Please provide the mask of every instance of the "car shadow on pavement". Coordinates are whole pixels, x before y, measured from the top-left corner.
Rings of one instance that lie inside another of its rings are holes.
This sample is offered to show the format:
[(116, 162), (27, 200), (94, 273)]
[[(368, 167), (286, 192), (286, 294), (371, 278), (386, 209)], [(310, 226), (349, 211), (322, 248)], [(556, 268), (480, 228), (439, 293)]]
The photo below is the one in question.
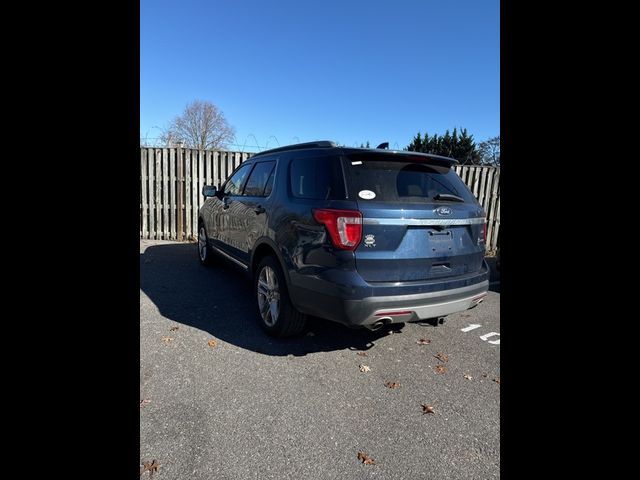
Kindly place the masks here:
[[(217, 258), (214, 267), (204, 267), (198, 262), (196, 245), (192, 243), (150, 245), (140, 256), (140, 288), (157, 307), (161, 315), (170, 320), (205, 331), (222, 341), (250, 350), (269, 355), (280, 356), (289, 355), (302, 356), (308, 353), (346, 349), (367, 350), (373, 347), (376, 340), (389, 334), (389, 329), (382, 329), (374, 332), (364, 329), (351, 329), (336, 323), (312, 317), (304, 333), (296, 337), (284, 339), (271, 338), (260, 328), (257, 318), (258, 313), (254, 303), (250, 278), (236, 266), (221, 258)], [(393, 331), (401, 331), (403, 324), (398, 324)]]

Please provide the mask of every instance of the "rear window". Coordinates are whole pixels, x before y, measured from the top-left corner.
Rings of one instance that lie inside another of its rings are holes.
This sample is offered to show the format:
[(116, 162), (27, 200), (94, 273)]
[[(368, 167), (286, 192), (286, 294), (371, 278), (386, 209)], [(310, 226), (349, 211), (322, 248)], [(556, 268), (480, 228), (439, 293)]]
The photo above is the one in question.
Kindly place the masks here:
[(291, 193), (295, 198), (316, 199), (345, 199), (345, 192), (343, 176), (341, 167), (339, 157), (325, 156), (319, 157), (296, 158), (292, 160), (290, 164), (290, 183)]
[(459, 196), (468, 202), (474, 202), (475, 198), (455, 172), (448, 167), (429, 165), (422, 163), (403, 161), (387, 161), (381, 156), (370, 156), (357, 155), (346, 158), (345, 165), (348, 170), (349, 193), (352, 198), (387, 202), (406, 203), (423, 203), (427, 201), (434, 201), (434, 197), (439, 194), (447, 194)]

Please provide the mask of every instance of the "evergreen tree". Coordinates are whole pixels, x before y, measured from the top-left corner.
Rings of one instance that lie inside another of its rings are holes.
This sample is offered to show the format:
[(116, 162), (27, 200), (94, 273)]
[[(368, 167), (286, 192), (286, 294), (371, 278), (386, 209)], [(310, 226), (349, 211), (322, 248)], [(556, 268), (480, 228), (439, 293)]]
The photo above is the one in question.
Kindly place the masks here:
[(416, 136), (415, 135), (412, 141), (406, 149), (409, 151), (423, 152), (423, 143), (422, 138), (420, 132), (418, 132)]
[(455, 127), (451, 133), (447, 128), (443, 136), (436, 133), (429, 137), (428, 131), (424, 133), (424, 138), (419, 131), (411, 142), (405, 149), (406, 150), (445, 156), (453, 158), (457, 160), (462, 164), (481, 164), (481, 157), (472, 135), (469, 135), (467, 129)]
[(442, 142), (441, 151), (440, 155), (449, 156), (451, 156), (453, 148), (451, 136), (448, 129), (447, 129), (443, 138), (442, 137)]

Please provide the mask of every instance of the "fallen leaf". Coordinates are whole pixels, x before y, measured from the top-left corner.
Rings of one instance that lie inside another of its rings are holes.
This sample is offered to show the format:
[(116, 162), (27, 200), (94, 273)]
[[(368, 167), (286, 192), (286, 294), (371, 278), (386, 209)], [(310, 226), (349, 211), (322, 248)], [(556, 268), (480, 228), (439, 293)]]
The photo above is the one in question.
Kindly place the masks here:
[(385, 386), (391, 389), (394, 389), (400, 387), (400, 383), (396, 382), (387, 382), (386, 381)]
[(358, 452), (357, 457), (363, 464), (368, 465), (373, 464), (375, 463), (373, 458), (372, 458), (366, 453), (362, 451)]
[(416, 343), (420, 345), (426, 345), (432, 342), (431, 341), (430, 339), (426, 339), (422, 338), (424, 339), (419, 339)]
[(143, 462), (143, 468), (140, 472), (140, 476), (146, 471), (150, 471), (150, 477), (152, 477), (154, 472), (158, 471), (159, 464), (155, 459), (151, 462)]
[(363, 356), (362, 357), (368, 356), (366, 352), (357, 352), (358, 357), (359, 356)]
[(446, 367), (445, 367), (442, 365), (436, 365), (435, 368), (436, 373), (441, 374), (442, 374), (446, 372)]
[(483, 378), (487, 378), (488, 376), (488, 374), (487, 373), (483, 373), (482, 376)]
[(173, 338), (168, 336), (163, 336), (161, 340), (165, 343), (168, 344), (172, 341), (173, 341)]
[(151, 402), (149, 399), (142, 399), (144, 400), (140, 400), (140, 405), (142, 408), (142, 406)]
[(434, 407), (429, 405), (421, 404), (423, 410), (423, 414), (434, 414)]
[(448, 362), (449, 359), (447, 355), (443, 353), (439, 353), (436, 355), (433, 356), (443, 362)]
[(473, 378), (473, 377), (468, 374), (465, 374), (463, 375), (465, 379), (470, 380)]
[(217, 343), (218, 342), (214, 339), (210, 339), (212, 340), (209, 340), (207, 344), (209, 345), (207, 346), (213, 347), (211, 348), (216, 347)]
[(178, 326), (174, 326), (170, 328), (170, 331), (176, 331), (180, 328)]
[(493, 379), (493, 381), (499, 384), (500, 384), (500, 377), (496, 377), (498, 378)]
[(361, 364), (359, 367), (360, 371), (364, 373), (364, 372), (368, 372), (370, 371), (370, 367), (366, 365)]

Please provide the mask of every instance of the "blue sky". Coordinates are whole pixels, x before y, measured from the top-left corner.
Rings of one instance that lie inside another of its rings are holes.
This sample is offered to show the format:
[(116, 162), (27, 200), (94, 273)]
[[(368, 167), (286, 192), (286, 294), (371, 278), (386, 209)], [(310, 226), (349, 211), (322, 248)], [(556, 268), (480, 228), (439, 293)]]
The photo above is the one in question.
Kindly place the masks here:
[(230, 124), (236, 128), (236, 148), (251, 151), (305, 141), (326, 139), (357, 146), (368, 140), (374, 145), (389, 140), (391, 148), (404, 148), (418, 131), (438, 134), (454, 127), (466, 127), (478, 142), (500, 133), (499, 1), (394, 0), (252, 1), (242, 0), (178, 1), (140, 0), (140, 136), (152, 138), (193, 99), (209, 100), (221, 108)]

